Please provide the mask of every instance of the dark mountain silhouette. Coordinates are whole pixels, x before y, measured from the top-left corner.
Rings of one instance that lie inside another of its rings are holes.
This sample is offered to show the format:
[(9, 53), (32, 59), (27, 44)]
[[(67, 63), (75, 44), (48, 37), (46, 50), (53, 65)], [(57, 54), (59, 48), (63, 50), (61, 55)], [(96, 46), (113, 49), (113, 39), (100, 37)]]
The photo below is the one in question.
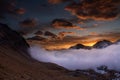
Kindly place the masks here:
[(82, 45), (83, 44), (77, 44), (74, 46), (70, 47), (70, 49), (91, 49), (91, 47)]
[(47, 39), (43, 37), (39, 36), (35, 36), (31, 38), (26, 39), (28, 40), (32, 40), (43, 41), (47, 41)]
[(0, 22), (0, 46), (3, 47), (8, 47), (13, 49), (18, 52), (22, 54), (23, 52), (24, 54), (23, 55), (29, 56), (28, 55), (27, 49), (29, 48), (29, 45), (22, 36), (15, 31), (11, 30), (6, 24), (1, 24)]
[(114, 43), (111, 42), (107, 40), (101, 40), (103, 41), (99, 41), (91, 47), (92, 46), (86, 46), (82, 44), (77, 44), (74, 46), (72, 46), (68, 49), (90, 49), (94, 48), (99, 49), (105, 48), (113, 44), (120, 42), (119, 40)]
[(93, 48), (95, 48), (99, 49), (107, 47), (113, 44), (111, 43), (113, 42), (111, 42), (107, 40), (101, 40), (103, 41), (98, 41), (94, 46), (93, 44)]

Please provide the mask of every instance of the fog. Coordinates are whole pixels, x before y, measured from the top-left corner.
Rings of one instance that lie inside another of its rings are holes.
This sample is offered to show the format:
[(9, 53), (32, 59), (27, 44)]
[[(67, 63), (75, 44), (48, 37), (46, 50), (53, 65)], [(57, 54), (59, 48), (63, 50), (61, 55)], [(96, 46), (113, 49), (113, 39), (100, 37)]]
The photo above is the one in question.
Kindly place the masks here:
[(81, 49), (72, 49), (68, 50), (54, 51), (48, 51), (37, 46), (34, 46), (29, 49), (30, 53), (31, 56), (35, 59), (42, 62), (49, 62), (57, 64), (64, 67), (65, 68), (69, 69), (70, 70), (83, 69), (87, 69), (91, 68), (92, 69), (96, 69), (96, 67), (98, 67), (102, 65), (106, 65), (110, 69), (120, 70), (120, 44), (118, 44), (114, 45), (116, 44), (112, 45), (106, 48), (102, 49), (93, 49), (89, 50)]

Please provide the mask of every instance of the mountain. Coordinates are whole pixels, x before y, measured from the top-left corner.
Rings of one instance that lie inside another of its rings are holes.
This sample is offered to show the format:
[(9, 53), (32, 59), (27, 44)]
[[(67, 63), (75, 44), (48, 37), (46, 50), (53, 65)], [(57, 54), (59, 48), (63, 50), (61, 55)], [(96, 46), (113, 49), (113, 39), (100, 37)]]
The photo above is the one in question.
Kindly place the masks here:
[(43, 37), (39, 36), (35, 36), (31, 38), (26, 39), (28, 40), (32, 40), (41, 41), (47, 41), (47, 39)]
[(22, 55), (29, 56), (27, 49), (29, 48), (29, 45), (22, 36), (15, 31), (11, 30), (6, 24), (1, 24), (0, 22), (0, 47), (4, 48), (4, 47), (8, 48), (12, 48), (13, 49), (17, 52), (21, 53)]
[[(101, 40), (103, 41), (99, 41), (91, 47), (92, 46), (86, 46), (82, 44), (77, 44), (73, 46), (72, 46), (68, 49), (90, 49), (94, 48), (101, 49), (109, 46), (113, 44), (113, 43), (107, 40)], [(114, 44), (120, 42), (120, 40), (119, 40), (114, 43)]]
[(69, 48), (70, 49), (91, 49), (91, 47), (82, 45), (83, 44), (76, 44), (76, 45)]
[(107, 47), (113, 44), (113, 43), (107, 40), (103, 40), (98, 42), (94, 45), (93, 44), (93, 48), (95, 48), (99, 49)]

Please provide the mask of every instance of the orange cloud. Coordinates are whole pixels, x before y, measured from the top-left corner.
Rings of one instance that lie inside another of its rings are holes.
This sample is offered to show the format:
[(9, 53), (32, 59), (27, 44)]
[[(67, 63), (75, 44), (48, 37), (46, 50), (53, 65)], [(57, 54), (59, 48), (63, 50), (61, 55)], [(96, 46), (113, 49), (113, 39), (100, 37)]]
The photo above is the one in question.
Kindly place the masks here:
[(59, 32), (58, 34), (58, 38), (62, 40), (66, 35), (75, 35), (77, 33), (73, 32), (66, 32), (62, 31), (64, 32)]
[(78, 3), (74, 2), (70, 4), (67, 6), (66, 6), (65, 10), (66, 10), (72, 13), (72, 14), (77, 16), (78, 18), (82, 19), (86, 19), (101, 20), (111, 20), (117, 18), (120, 14), (120, 7), (119, 9), (120, 5), (120, 0), (83, 0)]
[(84, 30), (85, 30), (85, 29), (78, 26), (74, 25), (70, 22), (64, 19), (56, 19), (52, 21), (52, 25), (54, 28), (61, 29), (59, 28), (71, 29)]
[(100, 35), (98, 33), (94, 32), (90, 32), (90, 35)]
[(19, 9), (15, 9), (15, 13), (18, 14), (22, 15), (27, 11), (23, 8), (17, 8)]
[(20, 26), (23, 27), (34, 27), (38, 25), (38, 23), (36, 19), (32, 18), (33, 19), (27, 19), (23, 21), (20, 22)]
[(48, 0), (49, 3), (52, 4), (58, 4), (64, 2), (68, 2), (69, 1), (69, 2), (73, 0)]

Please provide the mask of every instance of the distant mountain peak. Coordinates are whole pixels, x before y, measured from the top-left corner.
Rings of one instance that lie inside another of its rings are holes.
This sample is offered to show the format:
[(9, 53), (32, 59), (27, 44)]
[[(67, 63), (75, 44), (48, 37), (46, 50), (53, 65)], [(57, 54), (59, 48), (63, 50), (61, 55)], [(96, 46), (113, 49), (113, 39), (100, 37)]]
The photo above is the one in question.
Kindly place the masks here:
[(101, 48), (99, 49), (104, 48), (111, 45), (113, 43), (111, 41), (107, 40), (101, 40), (103, 41), (98, 41), (94, 46), (93, 44), (93, 48), (99, 48), (97, 49)]
[(82, 44), (77, 44), (74, 46), (70, 47), (70, 49), (90, 49), (90, 47), (88, 46), (86, 46)]
[[(86, 46), (82, 44), (77, 44), (73, 46), (72, 46), (68, 49), (90, 49), (94, 48), (99, 49), (105, 48), (113, 44), (111, 41), (107, 40), (101, 40), (103, 41), (99, 41), (91, 47), (92, 46)], [(119, 40), (115, 43), (120, 42), (120, 40)]]

